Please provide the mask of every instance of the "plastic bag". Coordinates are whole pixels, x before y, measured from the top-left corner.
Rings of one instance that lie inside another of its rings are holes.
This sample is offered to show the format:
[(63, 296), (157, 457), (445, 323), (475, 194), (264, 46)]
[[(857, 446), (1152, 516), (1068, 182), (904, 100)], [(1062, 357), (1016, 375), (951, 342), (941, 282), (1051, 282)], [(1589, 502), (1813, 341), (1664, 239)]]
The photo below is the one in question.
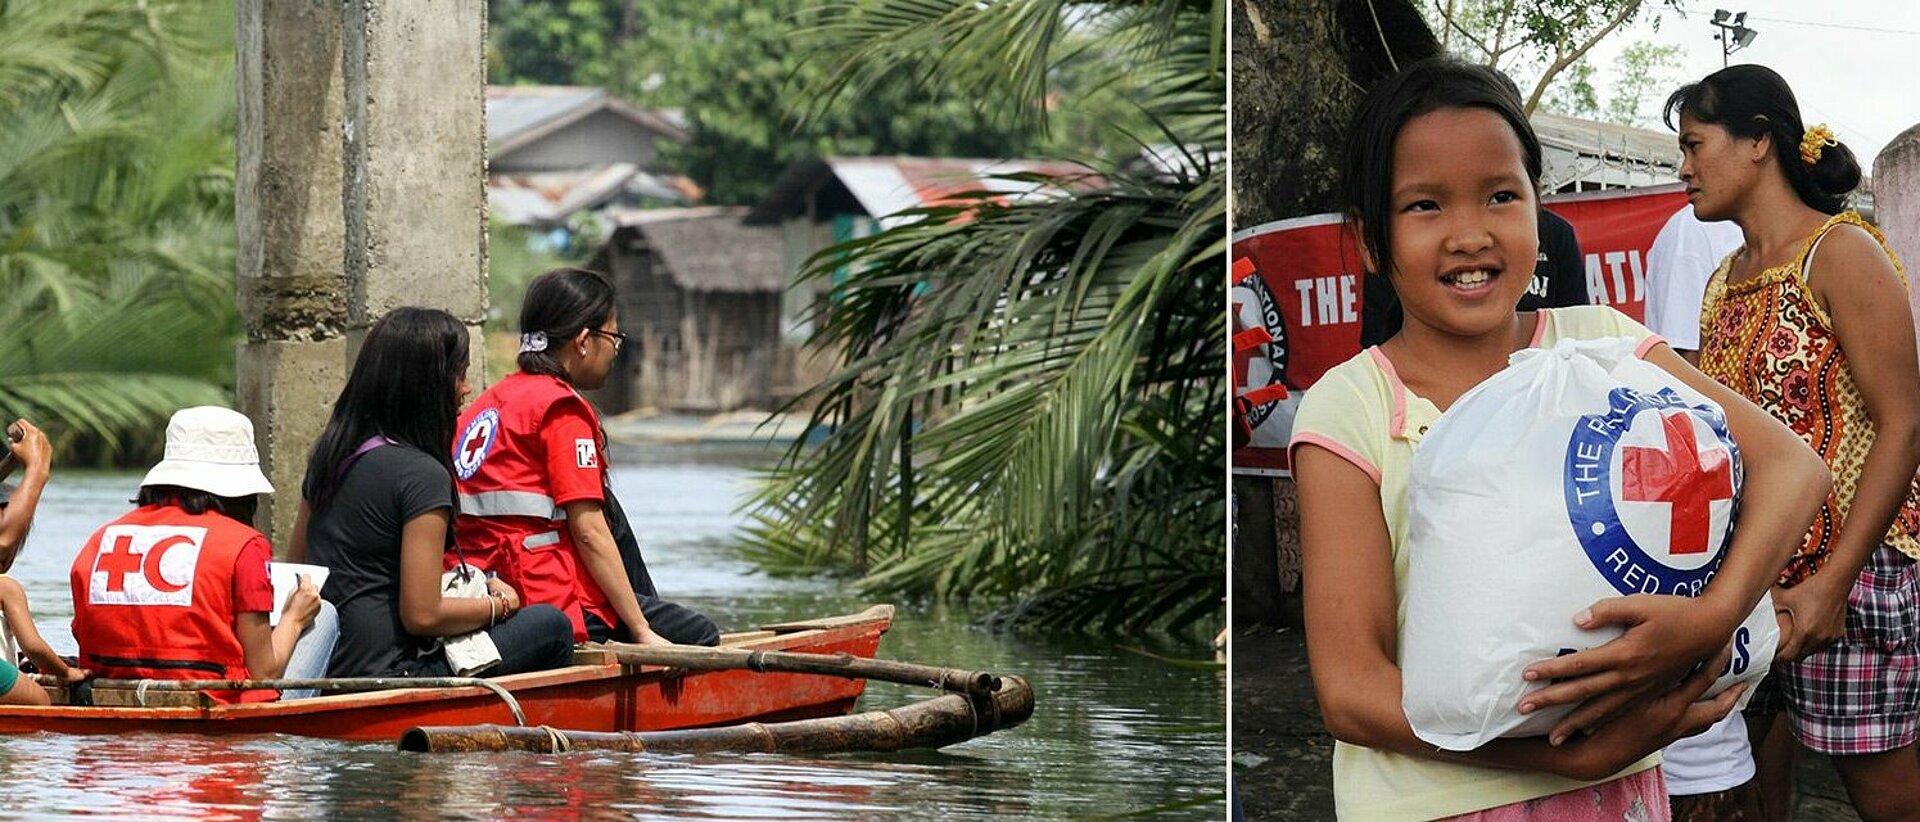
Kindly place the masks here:
[[(1507, 368), (1465, 394), (1434, 424), (1416, 448), (1409, 480), (1408, 569), (1399, 647), (1404, 710), (1417, 737), (1447, 750), (1470, 750), (1498, 737), (1543, 735), (1574, 708), (1566, 705), (1522, 716), (1516, 708), (1526, 692), (1546, 685), (1522, 680), (1523, 668), (1537, 661), (1601, 645), (1624, 632), (1614, 625), (1585, 631), (1572, 624), (1573, 615), (1601, 598), (1640, 593), (1697, 596), (1718, 568), (1731, 537), (1743, 475), (1740, 456), (1719, 406), (1635, 354), (1634, 340), (1561, 341), (1559, 345), (1514, 353)], [(1764, 598), (1730, 639), (1734, 656), (1708, 693), (1765, 675), (1780, 637), (1770, 602)]]

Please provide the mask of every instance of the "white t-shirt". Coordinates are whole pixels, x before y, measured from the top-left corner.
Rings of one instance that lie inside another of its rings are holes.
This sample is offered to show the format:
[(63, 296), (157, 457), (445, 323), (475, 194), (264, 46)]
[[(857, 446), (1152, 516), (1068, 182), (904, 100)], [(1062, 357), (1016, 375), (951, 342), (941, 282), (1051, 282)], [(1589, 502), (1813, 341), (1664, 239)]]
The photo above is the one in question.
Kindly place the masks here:
[(1663, 750), (1661, 767), (1671, 795), (1682, 796), (1717, 792), (1739, 786), (1753, 779), (1755, 770), (1749, 737), (1740, 711), (1736, 710), (1701, 734), (1679, 740)]
[(1690, 203), (1672, 215), (1656, 237), (1647, 255), (1647, 298), (1645, 306), (1646, 326), (1677, 350), (1698, 350), (1700, 346), (1700, 313), (1705, 285), (1724, 258), (1743, 245), (1743, 232), (1732, 221), (1704, 222), (1695, 217)]
[[(1700, 343), (1700, 311), (1706, 283), (1724, 259), (1743, 245), (1743, 232), (1732, 221), (1704, 222), (1697, 218), (1690, 203), (1673, 214), (1658, 234), (1647, 256), (1646, 325), (1655, 333), (1665, 338), (1674, 349), (1698, 350)], [(1737, 710), (1705, 732), (1678, 741), (1664, 749), (1662, 767), (1671, 795), (1692, 795), (1722, 791), (1749, 782), (1755, 774), (1751, 747), (1742, 717)]]

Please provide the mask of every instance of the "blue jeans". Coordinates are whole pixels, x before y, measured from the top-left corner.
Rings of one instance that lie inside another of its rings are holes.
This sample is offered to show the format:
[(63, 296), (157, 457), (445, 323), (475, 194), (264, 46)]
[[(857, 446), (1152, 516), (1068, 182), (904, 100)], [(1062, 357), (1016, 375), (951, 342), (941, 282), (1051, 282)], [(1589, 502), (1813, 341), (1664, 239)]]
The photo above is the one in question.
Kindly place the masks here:
[[(337, 611), (332, 603), (323, 600), (313, 622), (301, 635), (291, 652), (282, 677), (289, 679), (308, 679), (325, 677), (332, 652), (339, 636), (339, 621)], [(282, 700), (305, 698), (315, 696), (318, 692), (313, 689), (293, 689), (281, 691)]]

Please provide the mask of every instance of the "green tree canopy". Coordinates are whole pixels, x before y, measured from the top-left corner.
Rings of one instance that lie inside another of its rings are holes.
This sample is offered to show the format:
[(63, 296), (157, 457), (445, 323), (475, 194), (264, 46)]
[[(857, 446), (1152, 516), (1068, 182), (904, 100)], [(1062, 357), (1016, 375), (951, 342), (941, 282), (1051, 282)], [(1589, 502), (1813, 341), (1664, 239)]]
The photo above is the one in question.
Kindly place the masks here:
[(153, 0), (13, 0), (0, 4), (0, 249), (0, 413), (29, 417), (43, 425), (71, 457), (74, 448), (103, 459), (151, 450), (168, 415), (182, 405), (228, 402), (237, 325), (233, 296), (233, 94), (207, 94), (207, 89), (232, 89), (232, 4)]
[(935, 69), (933, 56), (864, 81), (858, 95), (838, 96), (825, 105), (803, 93), (829, 82), (834, 44), (825, 34), (822, 4), (805, 0), (657, 0), (645, 4), (607, 0), (503, 0), (491, 5), (491, 82), (600, 85), (645, 107), (681, 109), (694, 129), (691, 143), (664, 149), (667, 161), (707, 188), (711, 203), (752, 204), (762, 197), (787, 164), (802, 157), (832, 155), (912, 155), (1004, 158), (1043, 154), (1107, 160), (1138, 148), (1126, 133), (1151, 135), (1154, 129), (1133, 100), (1145, 91), (1141, 79), (1117, 77), (1095, 65), (1109, 57), (1094, 26), (1058, 26), (1057, 61), (1049, 65), (1052, 116), (1044, 121), (1016, 116), (998, 101), (970, 94)]

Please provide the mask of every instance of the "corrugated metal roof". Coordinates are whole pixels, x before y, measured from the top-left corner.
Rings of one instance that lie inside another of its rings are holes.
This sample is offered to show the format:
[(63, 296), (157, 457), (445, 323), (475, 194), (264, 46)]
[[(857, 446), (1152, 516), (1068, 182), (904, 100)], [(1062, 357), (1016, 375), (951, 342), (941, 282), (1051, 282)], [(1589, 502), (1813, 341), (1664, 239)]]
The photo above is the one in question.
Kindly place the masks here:
[(834, 157), (796, 161), (783, 172), (766, 199), (749, 214), (748, 222), (771, 222), (803, 210), (806, 197), (821, 181), (830, 178), (846, 189), (866, 215), (883, 221), (903, 210), (949, 202), (959, 195), (975, 192), (997, 192), (1012, 198), (1027, 196), (1048, 196), (1053, 186), (1000, 179), (1001, 175), (1032, 173), (1080, 179), (1081, 185), (1099, 185), (1101, 180), (1083, 165), (1060, 161), (914, 157), (910, 156)]
[(1670, 133), (1537, 111), (1530, 120), (1548, 159), (1543, 173), (1543, 187), (1549, 190), (1577, 181), (1608, 185), (1637, 186), (1669, 182), (1677, 178), (1679, 152), (1676, 135)]
[(622, 163), (576, 171), (490, 175), (486, 181), (490, 213), (510, 225), (553, 225), (561, 223), (576, 212), (601, 206), (625, 192), (661, 200), (685, 202), (689, 199), (673, 180), (644, 172), (632, 164)]

